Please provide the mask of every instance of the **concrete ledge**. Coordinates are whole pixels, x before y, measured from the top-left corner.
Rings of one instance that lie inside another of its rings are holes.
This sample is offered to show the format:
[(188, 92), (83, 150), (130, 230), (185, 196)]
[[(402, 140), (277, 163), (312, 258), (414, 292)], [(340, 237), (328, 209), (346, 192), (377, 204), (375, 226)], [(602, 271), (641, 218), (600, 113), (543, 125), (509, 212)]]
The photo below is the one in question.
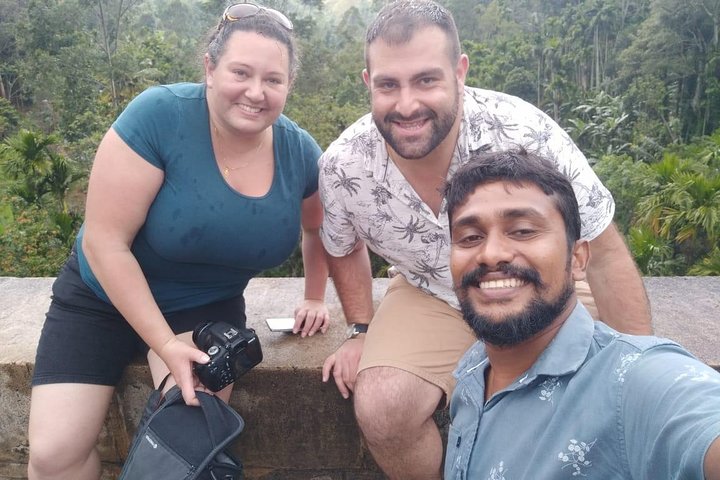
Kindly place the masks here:
[[(321, 367), (324, 360), (343, 340), (345, 329), (340, 306), (331, 285), (327, 297), (334, 324), (327, 334), (304, 339), (285, 334), (271, 333), (264, 324), (265, 317), (290, 316), (303, 291), (303, 278), (261, 278), (252, 280), (246, 292), (248, 325), (256, 329), (261, 341), (265, 358), (261, 364), (241, 379), (230, 402), (246, 420), (246, 428), (234, 448), (247, 467), (247, 479), (328, 480), (374, 480), (384, 478), (362, 445), (349, 402), (342, 399), (333, 385), (320, 383)], [(49, 300), (52, 278), (18, 278), (0, 277), (0, 454), (0, 480), (24, 479), (28, 452), (26, 433), (30, 391), (29, 382), (37, 343)], [(706, 363), (720, 370), (720, 321), (720, 277), (655, 277), (644, 279), (653, 308), (656, 334), (678, 341)], [(118, 389), (100, 440), (106, 480), (116, 477), (151, 386), (148, 368), (139, 362), (129, 367)], [(388, 279), (376, 279), (373, 284), (375, 300), (382, 298)], [(435, 419), (444, 429), (447, 419), (444, 414), (438, 414)]]
[[(254, 279), (246, 290), (248, 325), (256, 329), (263, 347), (264, 361), (240, 380), (234, 390), (231, 403), (247, 422), (235, 449), (246, 466), (248, 479), (295, 479), (342, 480), (346, 479), (371, 480), (383, 478), (361, 442), (350, 403), (339, 395), (334, 385), (321, 383), (321, 364), (344, 339), (345, 331), (341, 308), (331, 284), (327, 297), (333, 324), (327, 334), (301, 339), (294, 335), (270, 332), (263, 321), (268, 317), (292, 316), (295, 306), (302, 298), (304, 278)], [(0, 445), (0, 480), (25, 478), (28, 449), (26, 429), (29, 412), (30, 380), (36, 347), (50, 298), (52, 278), (0, 278)], [(118, 389), (100, 439), (100, 447), (107, 479), (116, 478), (152, 384), (148, 368), (141, 361), (128, 368)], [(388, 280), (376, 280), (374, 298), (381, 299)]]

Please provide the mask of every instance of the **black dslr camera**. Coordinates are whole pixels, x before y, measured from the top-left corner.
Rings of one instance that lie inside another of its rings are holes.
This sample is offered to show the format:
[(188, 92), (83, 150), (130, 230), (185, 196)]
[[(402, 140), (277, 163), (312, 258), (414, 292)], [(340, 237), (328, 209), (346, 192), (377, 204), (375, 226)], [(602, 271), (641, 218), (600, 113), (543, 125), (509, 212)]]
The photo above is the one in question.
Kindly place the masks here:
[(259, 340), (253, 329), (242, 329), (234, 327), (224, 322), (208, 322), (199, 325), (194, 329), (192, 338), (197, 347), (209, 355), (210, 361), (205, 364), (195, 363), (193, 367), (194, 372), (205, 386), (213, 392), (217, 392), (230, 384), (262, 361), (263, 356)]

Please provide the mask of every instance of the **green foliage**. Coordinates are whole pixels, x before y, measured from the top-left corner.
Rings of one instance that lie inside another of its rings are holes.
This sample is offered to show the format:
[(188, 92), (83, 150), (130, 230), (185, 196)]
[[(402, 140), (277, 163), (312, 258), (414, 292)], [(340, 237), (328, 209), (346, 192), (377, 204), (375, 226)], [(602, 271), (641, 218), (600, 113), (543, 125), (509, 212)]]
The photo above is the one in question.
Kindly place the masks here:
[(0, 146), (0, 162), (4, 172), (8, 177), (16, 182), (10, 188), (13, 193), (23, 198), (26, 202), (39, 204), (42, 197), (46, 192), (43, 186), (45, 177), (49, 174), (52, 164), (52, 157), (48, 147), (57, 141), (57, 137), (39, 135), (27, 130), (21, 130), (18, 134), (5, 140)]
[(353, 123), (361, 116), (368, 112), (369, 108), (363, 105), (359, 106), (350, 104), (340, 105), (331, 97), (320, 95), (295, 95), (288, 103), (285, 111), (288, 116), (306, 129), (317, 141), (322, 148), (326, 148), (331, 142), (337, 138), (342, 131)]
[(711, 136), (698, 138), (688, 145), (673, 145), (665, 149), (661, 160), (650, 164), (633, 161), (629, 155), (605, 155), (595, 166), (596, 172), (613, 194), (616, 204), (615, 218), (622, 231), (629, 232), (628, 243), (635, 259), (642, 272), (649, 275), (682, 275), (691, 274), (716, 275), (717, 248), (720, 238), (720, 147), (720, 129)]
[[(0, 239), (0, 276), (15, 276), (19, 277), (34, 276), (55, 276), (67, 257), (74, 236), (63, 232), (61, 227), (55, 223), (48, 211), (37, 205), (28, 205), (19, 200), (11, 201), (14, 205), (15, 215), (11, 221), (0, 220), (0, 228), (2, 232)], [(3, 204), (8, 200), (4, 199)]]
[(658, 192), (641, 200), (638, 206), (639, 222), (651, 228), (653, 232), (663, 238), (674, 241), (679, 251), (683, 253), (688, 261), (692, 261), (717, 244), (720, 231), (720, 176), (705, 178), (702, 174), (677, 172), (671, 176), (669, 183), (660, 184)]
[(532, 46), (525, 39), (519, 38), (489, 47), (483, 44), (469, 41), (463, 41), (463, 48), (470, 60), (470, 67), (467, 77), (466, 83), (472, 86), (501, 91), (518, 96), (530, 102), (535, 102), (538, 95), (536, 79), (532, 66), (534, 60)]
[[(720, 12), (713, 2), (665, 0), (440, 0), (453, 11), (470, 64), (466, 84), (508, 92), (537, 105), (566, 127), (616, 198), (616, 218), (644, 272), (655, 274), (716, 274), (718, 233), (717, 178), (720, 165), (720, 54), (717, 31)], [(0, 0), (0, 160), (2, 164), (0, 218), (5, 262), (25, 262), (5, 271), (35, 274), (57, 267), (53, 251), (43, 251), (57, 243), (58, 253), (68, 246), (80, 221), (73, 199), (81, 205), (80, 181), (88, 172), (99, 141), (127, 102), (150, 85), (201, 79), (200, 43), (228, 2), (217, 0)], [(284, 112), (326, 147), (340, 132), (369, 110), (367, 91), (361, 79), (365, 26), (385, 1), (268, 0), (262, 3), (287, 13), (296, 26), (304, 62)], [(303, 272), (299, 248), (288, 262), (268, 275), (295, 275)], [(373, 255), (373, 271), (382, 276), (387, 265)], [(7, 244), (5, 232), (12, 237), (14, 247)]]
[(630, 115), (624, 111), (621, 97), (611, 97), (603, 91), (599, 91), (594, 97), (588, 97), (584, 103), (573, 108), (571, 113), (577, 116), (567, 119), (567, 131), (573, 138), (578, 146), (590, 160), (599, 158), (603, 155), (616, 155), (629, 152), (631, 145), (630, 130), (625, 128), (625, 124)]
[(651, 174), (649, 166), (641, 162), (637, 162), (627, 155), (605, 155), (594, 166), (594, 170), (607, 188), (612, 192), (615, 202), (615, 214), (614, 219), (621, 231), (626, 233), (630, 230), (638, 201), (651, 190), (647, 180)]
[(3, 184), (4, 192), (0, 192), (3, 201), (0, 210), (0, 275), (23, 276), (54, 276), (62, 264), (73, 242), (81, 221), (80, 215), (70, 210), (67, 199), (70, 190), (77, 180), (83, 178), (85, 174), (77, 169), (73, 162), (53, 150), (53, 145), (58, 141), (58, 137), (21, 129), (17, 134), (6, 139), (0, 146), (0, 163), (6, 178)]
[(658, 276), (662, 276), (673, 275), (676, 271), (680, 270), (681, 266), (678, 261), (673, 259), (673, 249), (670, 242), (655, 235), (650, 229), (643, 227), (633, 227), (630, 231), (628, 238), (628, 245), (641, 272), (647, 275)]
[[(663, 88), (654, 93), (661, 96), (657, 114), (674, 139), (689, 140), (693, 137), (707, 134), (720, 126), (720, 118), (717, 114), (719, 98), (717, 88), (718, 68), (717, 64), (720, 47), (718, 43), (718, 26), (720, 22), (720, 10), (717, 5), (710, 6), (698, 1), (654, 0), (650, 5), (649, 14), (640, 26), (631, 44), (621, 53), (618, 86), (623, 89), (639, 81), (657, 80)], [(672, 117), (677, 120), (676, 126), (671, 123)]]
[(0, 235), (4, 233), (5, 229), (5, 226), (10, 224), (15, 220), (13, 215), (11, 206), (7, 203), (4, 202), (0, 204)]
[(13, 108), (9, 101), (4, 98), (0, 97), (0, 140), (4, 139), (15, 131), (19, 125), (20, 121), (20, 116), (15, 108)]
[(720, 247), (715, 247), (710, 254), (691, 267), (688, 272), (690, 275), (707, 276), (716, 276), (720, 275)]
[(54, 135), (46, 135), (36, 132), (22, 129), (15, 135), (5, 140), (0, 146), (0, 164), (7, 177), (16, 182), (10, 186), (10, 192), (23, 198), (26, 202), (41, 205), (47, 195), (51, 196), (59, 207), (60, 211), (64, 213), (68, 212), (66, 197), (74, 183), (84, 177), (85, 173), (79, 170), (72, 161), (55, 152), (51, 147), (58, 142), (58, 137)]

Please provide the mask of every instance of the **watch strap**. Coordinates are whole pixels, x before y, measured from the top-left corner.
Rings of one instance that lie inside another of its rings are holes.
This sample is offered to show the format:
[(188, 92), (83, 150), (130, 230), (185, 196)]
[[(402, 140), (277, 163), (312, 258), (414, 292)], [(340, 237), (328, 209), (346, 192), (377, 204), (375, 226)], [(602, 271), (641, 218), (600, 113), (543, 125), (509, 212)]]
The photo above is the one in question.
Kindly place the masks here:
[(359, 335), (367, 332), (369, 324), (361, 323), (354, 323), (349, 325), (348, 333), (347, 338), (350, 339), (355, 338)]

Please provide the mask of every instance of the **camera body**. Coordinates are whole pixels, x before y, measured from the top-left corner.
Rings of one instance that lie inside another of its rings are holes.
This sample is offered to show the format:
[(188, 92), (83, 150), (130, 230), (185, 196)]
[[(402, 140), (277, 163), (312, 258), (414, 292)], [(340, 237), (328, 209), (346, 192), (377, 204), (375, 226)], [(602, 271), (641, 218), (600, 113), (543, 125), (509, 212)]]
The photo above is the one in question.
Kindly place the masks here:
[(259, 339), (253, 329), (238, 328), (224, 322), (207, 322), (197, 326), (193, 332), (192, 338), (197, 347), (207, 353), (211, 359), (205, 364), (195, 363), (193, 367), (194, 372), (205, 386), (212, 391), (216, 392), (231, 384), (249, 370), (262, 361), (263, 357)]

